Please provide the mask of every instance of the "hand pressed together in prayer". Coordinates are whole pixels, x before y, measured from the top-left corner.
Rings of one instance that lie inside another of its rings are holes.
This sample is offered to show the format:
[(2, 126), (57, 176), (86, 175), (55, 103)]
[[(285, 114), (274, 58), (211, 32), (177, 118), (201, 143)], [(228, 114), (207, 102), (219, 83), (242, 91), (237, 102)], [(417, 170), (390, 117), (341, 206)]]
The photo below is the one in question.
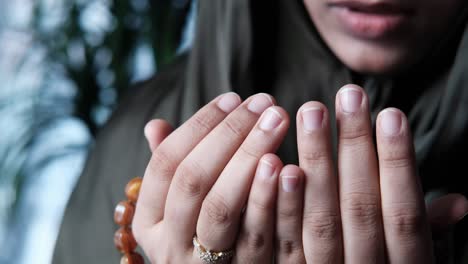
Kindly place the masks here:
[(282, 142), (290, 124), (288, 115), (281, 107), (275, 106), (274, 99), (267, 94), (257, 94), (242, 102), (238, 96), (232, 93), (222, 95), (205, 106), (174, 132), (165, 120), (153, 120), (147, 126), (145, 132), (153, 153), (145, 174), (135, 216), (133, 229), (136, 239), (152, 263), (203, 263), (193, 243), (194, 235), (204, 248), (217, 252), (235, 250), (230, 263), (276, 263), (431, 263), (435, 262), (431, 234), (431, 225), (442, 228), (458, 221), (468, 211), (465, 198), (460, 195), (451, 195), (441, 198), (426, 210), (423, 193), (419, 181), (409, 125), (405, 115), (397, 109), (385, 109), (377, 116), (375, 144), (367, 96), (362, 88), (348, 84), (338, 92), (336, 99), (336, 114), (338, 133), (338, 160), (334, 162), (329, 113), (326, 107), (318, 102), (307, 102), (298, 110), (297, 119), (298, 165), (284, 165), (274, 153)]

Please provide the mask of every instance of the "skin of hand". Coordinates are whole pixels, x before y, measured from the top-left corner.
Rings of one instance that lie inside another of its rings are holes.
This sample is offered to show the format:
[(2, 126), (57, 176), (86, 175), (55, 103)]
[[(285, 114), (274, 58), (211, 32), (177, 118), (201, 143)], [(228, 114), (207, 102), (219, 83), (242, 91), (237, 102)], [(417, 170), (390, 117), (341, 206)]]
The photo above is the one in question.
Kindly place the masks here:
[[(402, 112), (393, 108), (382, 110), (377, 119), (377, 148), (374, 147), (367, 95), (359, 86), (347, 85), (337, 93), (336, 108), (339, 142), (337, 167), (332, 159), (332, 152), (328, 111), (324, 105), (318, 102), (308, 102), (299, 109), (297, 116), (297, 133), (300, 167), (289, 165), (283, 167), (279, 158), (273, 154), (257, 155), (258, 167), (252, 181), (236, 186), (220, 176), (212, 187), (228, 184), (222, 194), (229, 193), (229, 188), (245, 189), (243, 193), (250, 191), (249, 197), (236, 198), (238, 209), (227, 214), (241, 219), (226, 222), (222, 221), (227, 227), (218, 229), (212, 220), (208, 229), (196, 228), (210, 234), (212, 228), (215, 234), (203, 240), (203, 244), (212, 246), (219, 250), (236, 243), (226, 237), (237, 238), (235, 263), (270, 263), (273, 257), (277, 263), (433, 263), (431, 232), (441, 232), (461, 219), (468, 212), (468, 201), (460, 194), (450, 194), (437, 199), (426, 208), (416, 171), (412, 141), (406, 118)], [(146, 181), (147, 205), (137, 205), (136, 238), (154, 263), (164, 262), (181, 246), (159, 241), (163, 232), (157, 228), (164, 220), (148, 222), (147, 219), (154, 219), (154, 212), (162, 209), (145, 209), (154, 200), (161, 206), (161, 198), (154, 194), (161, 193), (154, 184)], [(170, 137), (172, 129), (168, 123), (162, 120), (152, 120), (145, 128), (145, 135), (154, 154)], [(186, 238), (186, 263), (201, 263), (194, 254), (191, 244), (191, 233)], [(220, 215), (228, 210), (226, 206), (213, 206), (207, 218), (214, 218), (216, 223), (220, 225)], [(273, 176), (263, 178), (260, 168), (266, 164)], [(198, 133), (199, 142), (206, 135), (207, 131)], [(241, 214), (242, 206), (246, 206), (245, 213)], [(167, 179), (166, 186), (170, 184), (173, 179)], [(201, 211), (198, 222), (204, 215)], [(227, 200), (219, 195), (220, 200)], [(224, 239), (226, 243), (219, 243)], [(272, 222), (271, 217), (277, 220)]]
[[(231, 92), (218, 97), (201, 109), (191, 118), (170, 134), (171, 126), (162, 120), (154, 121), (145, 130), (145, 134), (151, 139), (150, 144), (153, 154), (145, 173), (133, 223), (133, 231), (136, 239), (152, 263), (202, 263), (192, 242), (195, 233), (201, 245), (212, 251), (223, 251), (235, 248), (233, 263), (271, 263), (273, 255), (277, 188), (278, 178), (283, 167), (278, 157), (270, 153), (274, 153), (283, 139), (289, 126), (289, 117), (283, 109), (274, 105), (273, 97), (265, 94), (257, 94), (242, 102), (238, 95)], [(288, 166), (295, 173), (301, 170), (296, 166)], [(259, 247), (263, 250), (253, 250)]]
[[(379, 113), (376, 123), (376, 147), (374, 143), (368, 98), (363, 88), (353, 85), (346, 85), (338, 92), (335, 105), (338, 133), (338, 158), (336, 166), (332, 158), (328, 109), (318, 102), (307, 102), (298, 112), (297, 133), (300, 166), (304, 171), (306, 180), (303, 217), (303, 244), (305, 259), (298, 262), (317, 263), (434, 263), (430, 225), (431, 221), (439, 225), (448, 225), (460, 220), (468, 210), (466, 199), (459, 195), (450, 195), (442, 198), (431, 206), (427, 215), (424, 198), (417, 173), (417, 168), (411, 135), (407, 119), (400, 110), (392, 108), (386, 109)], [(440, 215), (441, 211), (445, 216), (436, 221), (435, 215)]]

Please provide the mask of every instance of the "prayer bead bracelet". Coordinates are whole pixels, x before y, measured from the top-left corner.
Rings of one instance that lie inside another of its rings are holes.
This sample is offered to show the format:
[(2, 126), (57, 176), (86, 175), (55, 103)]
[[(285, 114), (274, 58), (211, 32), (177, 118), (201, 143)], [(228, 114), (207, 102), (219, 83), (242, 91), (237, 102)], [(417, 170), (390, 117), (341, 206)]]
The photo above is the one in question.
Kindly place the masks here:
[(122, 201), (116, 206), (114, 214), (114, 222), (121, 227), (114, 233), (114, 243), (116, 247), (123, 255), (119, 264), (144, 264), (144, 259), (139, 253), (135, 252), (137, 245), (137, 243), (132, 232), (132, 222), (142, 181), (142, 178), (134, 178), (125, 186), (125, 193), (128, 200)]

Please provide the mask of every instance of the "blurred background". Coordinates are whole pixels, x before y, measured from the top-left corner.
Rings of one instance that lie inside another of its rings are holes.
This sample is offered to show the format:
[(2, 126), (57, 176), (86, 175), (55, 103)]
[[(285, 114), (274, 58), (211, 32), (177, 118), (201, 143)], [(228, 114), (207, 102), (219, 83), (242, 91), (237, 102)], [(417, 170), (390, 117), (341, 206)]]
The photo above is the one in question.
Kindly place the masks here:
[(193, 35), (196, 2), (189, 0), (19, 0), (14, 1), (0, 0), (0, 263), (30, 264), (50, 263), (63, 212), (70, 194), (82, 170), (88, 151), (95, 137), (125, 93), (132, 92), (133, 84), (151, 77), (158, 69), (171, 62), (177, 54), (190, 48)]

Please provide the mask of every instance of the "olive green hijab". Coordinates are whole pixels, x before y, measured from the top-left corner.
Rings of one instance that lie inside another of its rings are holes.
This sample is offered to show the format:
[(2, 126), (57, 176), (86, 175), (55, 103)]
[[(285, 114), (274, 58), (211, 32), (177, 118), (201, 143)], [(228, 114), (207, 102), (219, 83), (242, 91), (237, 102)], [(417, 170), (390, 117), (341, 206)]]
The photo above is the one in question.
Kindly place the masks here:
[[(335, 94), (340, 87), (348, 83), (356, 83), (364, 87), (369, 95), (373, 118), (383, 108), (391, 106), (400, 108), (408, 115), (413, 133), (419, 170), (425, 191), (458, 192), (468, 195), (468, 186), (463, 184), (464, 178), (468, 176), (464, 167), (468, 154), (468, 46), (467, 10), (461, 10), (458, 18), (454, 19), (453, 28), (440, 40), (420, 63), (399, 76), (364, 76), (351, 72), (337, 59), (321, 40), (300, 0), (273, 0), (268, 2), (244, 0), (200, 0), (195, 43), (190, 53), (181, 57), (171, 66), (146, 83), (124, 101), (100, 134), (66, 210), (55, 252), (53, 264), (118, 263), (120, 254), (113, 248), (112, 238), (117, 226), (112, 222), (114, 206), (124, 198), (123, 189), (127, 181), (136, 175), (143, 175), (150, 156), (143, 133), (143, 128), (147, 121), (153, 118), (164, 118), (176, 126), (191, 116), (198, 109), (220, 93), (236, 90), (243, 98), (257, 92), (267, 92), (275, 96), (279, 104), (289, 112), (293, 121), (297, 109), (308, 100), (320, 100), (333, 111)], [(297, 154), (294, 124), (279, 151), (280, 156), (284, 162), (297, 162)], [(467, 245), (465, 238), (457, 242), (457, 249)]]
[[(442, 187), (467, 193), (468, 186), (458, 186), (454, 183), (463, 178), (454, 169), (463, 165), (462, 158), (467, 157), (468, 115), (468, 29), (466, 25), (468, 14), (468, 4), (453, 21), (453, 27), (433, 47), (423, 60), (403, 73), (393, 76), (367, 76), (354, 73), (348, 69), (335, 57), (318, 35), (301, 0), (277, 0), (266, 3), (246, 0), (226, 1), (206, 0), (200, 2), (197, 37), (190, 56), (186, 82), (187, 86), (183, 114), (184, 120), (210, 99), (221, 93), (233, 90), (245, 97), (257, 92), (268, 92), (274, 95), (281, 106), (285, 107), (293, 118), (300, 105), (309, 100), (321, 100), (333, 111), (335, 94), (340, 87), (348, 83), (356, 83), (364, 87), (370, 97), (371, 108), (374, 119), (378, 112), (386, 107), (398, 107), (408, 115), (414, 136), (418, 162), (425, 188), (438, 188)], [(281, 151), (287, 161), (297, 161), (293, 130)]]

